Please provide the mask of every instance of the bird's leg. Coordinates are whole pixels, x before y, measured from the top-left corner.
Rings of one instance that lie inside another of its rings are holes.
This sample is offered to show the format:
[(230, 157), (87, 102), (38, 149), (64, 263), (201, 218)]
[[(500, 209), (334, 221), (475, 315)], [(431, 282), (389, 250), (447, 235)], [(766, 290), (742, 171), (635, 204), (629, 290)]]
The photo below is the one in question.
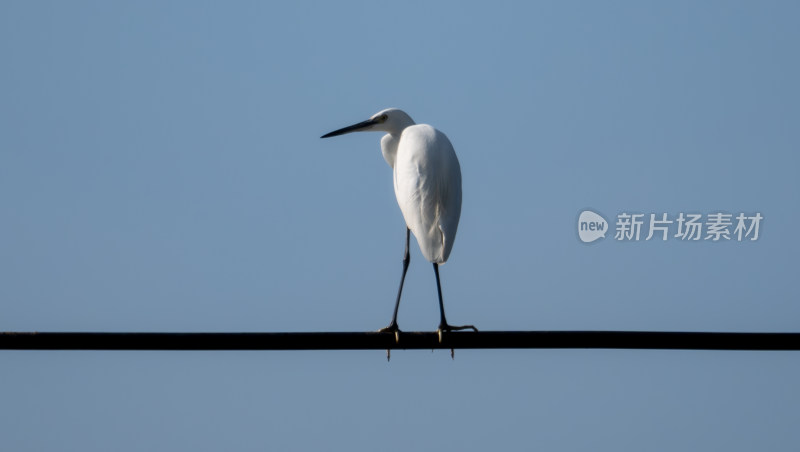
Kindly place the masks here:
[(442, 343), (443, 332), (448, 331), (454, 331), (467, 329), (471, 329), (477, 332), (477, 328), (472, 325), (456, 326), (449, 325), (446, 320), (443, 304), (442, 292), (438, 268), (438, 264), (434, 262), (433, 265), (436, 278), (440, 312), (440, 323), (438, 329), (439, 342)]
[(391, 332), (395, 333), (396, 342), (399, 342), (399, 333), (400, 331), (397, 322), (397, 317), (405, 278), (410, 261), (409, 246), (410, 234), (410, 230), (407, 226), (406, 233), (405, 250), (403, 260), (403, 269), (395, 306), (391, 323), (387, 326), (377, 331), (382, 332)]

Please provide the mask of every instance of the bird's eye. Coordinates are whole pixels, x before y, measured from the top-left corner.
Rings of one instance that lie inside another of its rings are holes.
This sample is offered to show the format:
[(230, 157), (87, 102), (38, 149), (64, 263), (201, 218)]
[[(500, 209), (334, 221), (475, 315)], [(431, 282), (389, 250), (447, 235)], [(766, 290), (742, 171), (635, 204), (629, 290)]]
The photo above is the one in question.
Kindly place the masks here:
[(385, 114), (381, 116), (380, 119), (381, 122), (385, 122), (388, 118), (388, 115)]

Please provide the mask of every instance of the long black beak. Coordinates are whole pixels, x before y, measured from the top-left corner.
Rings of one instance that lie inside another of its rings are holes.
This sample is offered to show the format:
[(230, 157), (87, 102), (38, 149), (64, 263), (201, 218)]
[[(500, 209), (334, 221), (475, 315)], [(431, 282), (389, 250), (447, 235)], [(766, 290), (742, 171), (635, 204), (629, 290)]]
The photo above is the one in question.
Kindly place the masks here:
[(321, 136), (321, 138), (325, 138), (337, 136), (361, 130), (370, 126), (376, 123), (376, 120), (370, 119), (365, 121), (349, 126), (342, 128)]

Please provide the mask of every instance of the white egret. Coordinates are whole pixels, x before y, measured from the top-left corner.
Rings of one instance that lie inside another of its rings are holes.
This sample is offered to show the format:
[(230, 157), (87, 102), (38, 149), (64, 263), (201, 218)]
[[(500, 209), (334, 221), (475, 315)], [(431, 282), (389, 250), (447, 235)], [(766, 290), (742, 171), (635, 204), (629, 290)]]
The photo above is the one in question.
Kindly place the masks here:
[(354, 132), (369, 131), (386, 132), (381, 141), (381, 150), (386, 161), (393, 170), (395, 194), (407, 226), (403, 270), (391, 324), (378, 331), (399, 333), (397, 317), (404, 281), (410, 260), (409, 249), (409, 234), (413, 231), (424, 257), (433, 264), (436, 279), (440, 313), (439, 336), (445, 331), (468, 329), (477, 330), (473, 325), (453, 326), (446, 322), (438, 267), (447, 261), (453, 246), (461, 211), (462, 198), (460, 166), (452, 145), (446, 135), (428, 124), (416, 124), (409, 115), (399, 109), (389, 108), (374, 114), (370, 119), (329, 133), (320, 138), (326, 138)]

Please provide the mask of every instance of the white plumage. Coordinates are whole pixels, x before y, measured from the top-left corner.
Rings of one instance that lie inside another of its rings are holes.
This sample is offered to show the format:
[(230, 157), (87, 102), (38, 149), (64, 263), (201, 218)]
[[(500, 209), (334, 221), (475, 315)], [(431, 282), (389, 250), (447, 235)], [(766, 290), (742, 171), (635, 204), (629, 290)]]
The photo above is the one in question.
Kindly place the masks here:
[[(380, 111), (367, 120), (332, 132), (321, 137), (326, 138), (358, 131), (379, 131), (387, 133), (381, 138), (381, 150), (386, 161), (393, 170), (395, 195), (408, 229), (414, 234), (424, 257), (433, 264), (437, 283), (441, 319), (439, 327), (440, 332), (474, 327), (470, 325), (458, 327), (447, 324), (444, 313), (438, 265), (446, 262), (452, 249), (459, 223), (462, 200), (460, 165), (452, 145), (445, 134), (426, 124), (417, 124), (402, 110), (391, 108)], [(408, 237), (407, 233), (403, 270), (392, 323), (381, 331), (399, 332), (396, 320), (404, 280), (410, 259), (408, 251)]]
[(412, 125), (404, 129), (400, 138), (394, 169), (394, 187), (397, 200), (407, 225), (417, 239), (423, 256), (430, 262), (443, 263), (447, 261), (453, 246), (459, 222), (462, 199), (460, 166), (454, 150), (448, 138), (441, 132), (428, 125)]

